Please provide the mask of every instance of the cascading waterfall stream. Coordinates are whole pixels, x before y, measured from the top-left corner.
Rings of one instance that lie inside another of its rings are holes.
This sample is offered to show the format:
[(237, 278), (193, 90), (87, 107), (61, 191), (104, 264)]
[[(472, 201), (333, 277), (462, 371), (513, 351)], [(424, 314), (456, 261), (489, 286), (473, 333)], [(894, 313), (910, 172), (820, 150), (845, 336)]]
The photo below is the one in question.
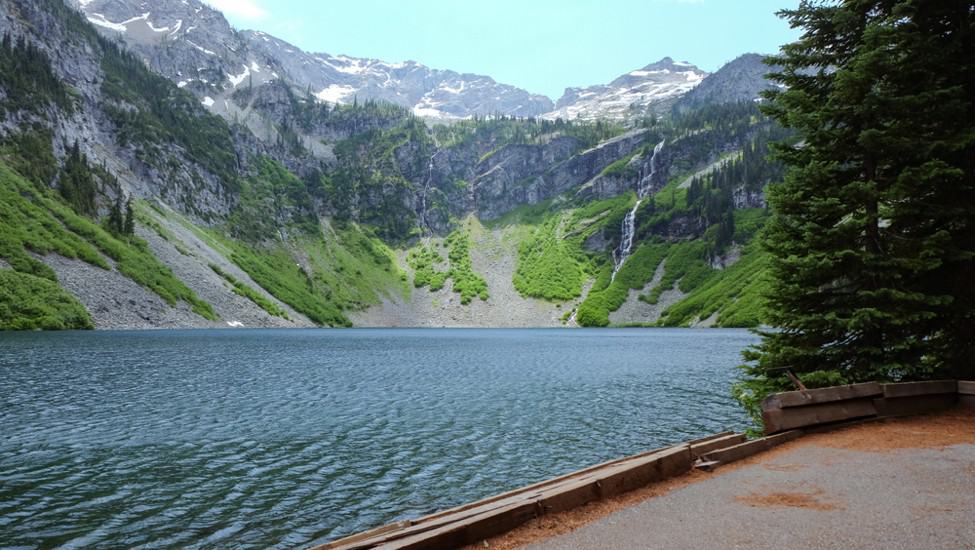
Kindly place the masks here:
[(421, 230), (425, 232), (429, 232), (429, 226), (427, 220), (427, 196), (429, 188), (432, 182), (435, 158), (443, 151), (439, 150), (429, 158), (428, 165), (428, 176), (424, 184), (420, 199), (421, 203), (420, 205), (419, 218)]
[(656, 159), (664, 144), (663, 140), (655, 146), (649, 162), (649, 172), (643, 176), (644, 169), (642, 166), (638, 174), (637, 191), (637, 200), (635, 206), (624, 218), (621, 225), (621, 238), (619, 246), (613, 251), (614, 267), (611, 278), (612, 282), (632, 251), (636, 225), (635, 221), (637, 212), (643, 201), (650, 193), (656, 171)]

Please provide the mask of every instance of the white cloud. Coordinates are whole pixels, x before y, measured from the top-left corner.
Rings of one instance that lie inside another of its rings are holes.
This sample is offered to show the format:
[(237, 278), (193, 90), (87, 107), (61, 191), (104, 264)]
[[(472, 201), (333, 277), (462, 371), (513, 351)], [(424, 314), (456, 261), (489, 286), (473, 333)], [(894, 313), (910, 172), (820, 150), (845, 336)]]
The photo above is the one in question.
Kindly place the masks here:
[(218, 10), (231, 17), (236, 17), (247, 20), (259, 20), (268, 16), (269, 12), (262, 7), (254, 0), (205, 0), (209, 5)]

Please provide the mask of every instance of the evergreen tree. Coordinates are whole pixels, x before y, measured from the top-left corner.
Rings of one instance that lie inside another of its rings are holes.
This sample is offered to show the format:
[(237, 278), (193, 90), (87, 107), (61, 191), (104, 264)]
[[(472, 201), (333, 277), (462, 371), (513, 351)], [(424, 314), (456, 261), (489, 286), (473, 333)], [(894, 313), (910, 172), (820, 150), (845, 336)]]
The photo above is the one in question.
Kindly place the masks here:
[(59, 191), (69, 204), (79, 213), (90, 216), (94, 216), (96, 212), (95, 198), (96, 194), (96, 184), (85, 155), (81, 152), (77, 140), (70, 149), (60, 179)]
[(107, 226), (109, 231), (117, 235), (122, 233), (124, 228), (124, 222), (122, 210), (122, 203), (121, 196), (119, 196), (111, 207), (107, 221)]
[(133, 210), (131, 197), (129, 197), (125, 203), (124, 218), (122, 229), (122, 233), (126, 235), (133, 235), (135, 227), (134, 211)]
[(969, 3), (946, 0), (864, 0), (833, 3), (803, 1), (797, 9), (781, 12), (794, 26), (804, 29), (802, 37), (768, 62), (783, 67), (775, 77), (787, 89), (768, 93), (767, 114), (801, 134), (801, 144), (777, 147), (778, 157), (789, 167), (784, 183), (769, 190), (773, 216), (766, 233), (766, 245), (771, 254), (772, 288), (768, 296), (769, 322), (780, 330), (762, 333), (763, 343), (745, 357), (756, 361), (745, 369), (751, 378), (737, 388), (741, 400), (754, 408), (762, 393), (790, 387), (783, 372), (790, 368), (809, 384), (923, 378), (973, 368), (975, 252), (975, 30), (975, 12)]

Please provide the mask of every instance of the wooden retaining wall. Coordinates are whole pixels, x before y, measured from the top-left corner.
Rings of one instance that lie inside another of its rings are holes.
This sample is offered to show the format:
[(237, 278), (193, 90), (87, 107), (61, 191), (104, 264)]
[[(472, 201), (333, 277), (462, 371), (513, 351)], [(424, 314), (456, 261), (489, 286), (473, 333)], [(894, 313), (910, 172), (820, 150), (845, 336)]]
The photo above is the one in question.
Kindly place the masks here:
[(706, 470), (762, 452), (799, 437), (808, 431), (826, 429), (853, 421), (940, 411), (957, 405), (975, 408), (975, 382), (939, 381), (886, 384), (868, 383), (775, 394), (767, 397), (762, 405), (766, 436), (750, 440), (740, 433), (726, 432), (604, 463), (535, 484), (417, 519), (398, 522), (319, 546), (313, 550), (361, 550), (377, 548), (426, 549), (455, 548), (476, 543), (511, 530), (540, 515), (566, 511), (596, 500), (612, 497), (660, 481), (685, 474), (695, 467)]
[(878, 384), (874, 382), (809, 390), (787, 392), (768, 396), (762, 403), (762, 413), (766, 434), (775, 434), (799, 428), (829, 425), (853, 420), (921, 414), (948, 409), (962, 401), (969, 402), (971, 394), (961, 394), (959, 388), (969, 393), (974, 382), (958, 382), (954, 380)]

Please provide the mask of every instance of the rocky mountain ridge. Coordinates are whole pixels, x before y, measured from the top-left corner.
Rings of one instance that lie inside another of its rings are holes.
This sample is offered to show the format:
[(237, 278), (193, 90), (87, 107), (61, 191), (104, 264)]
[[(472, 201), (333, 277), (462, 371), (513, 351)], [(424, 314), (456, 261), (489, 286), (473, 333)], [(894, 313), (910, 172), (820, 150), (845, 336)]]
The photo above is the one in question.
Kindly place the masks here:
[[(626, 120), (644, 116), (666, 114), (682, 97), (681, 109), (710, 100), (745, 101), (754, 99), (759, 91), (769, 88), (757, 54), (742, 56), (721, 69), (714, 79), (693, 64), (666, 58), (620, 76), (607, 84), (568, 88), (558, 101), (498, 82), (487, 76), (429, 68), (415, 61), (392, 62), (323, 53), (312, 53), (257, 29), (236, 31), (220, 13), (199, 0), (71, 0), (104, 35), (122, 41), (140, 56), (150, 68), (191, 91), (212, 111), (231, 118), (240, 108), (230, 96), (241, 87), (258, 86), (279, 78), (298, 90), (309, 91), (319, 100), (343, 104), (376, 99), (405, 107), (418, 116), (432, 120), (446, 121), (492, 115), (590, 120)], [(700, 92), (691, 93), (703, 84)]]
[(742, 55), (723, 65), (720, 69), (701, 81), (700, 84), (681, 96), (677, 101), (675, 107), (679, 112), (685, 112), (704, 105), (753, 101), (758, 101), (762, 91), (778, 89), (777, 85), (768, 79), (767, 75), (776, 71), (778, 67), (766, 65), (763, 60), (765, 56), (753, 52)]
[(541, 116), (552, 119), (556, 118), (592, 120), (624, 120), (641, 116), (665, 114), (677, 99), (690, 92), (707, 79), (707, 73), (687, 62), (676, 62), (668, 56), (659, 61), (620, 76), (607, 85), (599, 85), (582, 88), (568, 88), (556, 104), (555, 110)]
[(309, 90), (320, 100), (343, 104), (369, 100), (382, 100), (409, 108), (419, 116), (436, 119), (456, 119), (479, 115), (535, 116), (552, 109), (551, 99), (494, 81), (491, 77), (430, 68), (416, 62), (388, 63), (377, 60), (308, 52), (263, 32), (234, 30), (220, 12), (197, 0), (79, 0), (78, 5), (91, 23), (107, 36), (121, 40), (144, 59), (149, 67), (198, 95), (205, 104), (219, 112), (228, 110), (229, 94), (243, 86), (259, 85), (274, 79), (283, 79), (298, 89)]

